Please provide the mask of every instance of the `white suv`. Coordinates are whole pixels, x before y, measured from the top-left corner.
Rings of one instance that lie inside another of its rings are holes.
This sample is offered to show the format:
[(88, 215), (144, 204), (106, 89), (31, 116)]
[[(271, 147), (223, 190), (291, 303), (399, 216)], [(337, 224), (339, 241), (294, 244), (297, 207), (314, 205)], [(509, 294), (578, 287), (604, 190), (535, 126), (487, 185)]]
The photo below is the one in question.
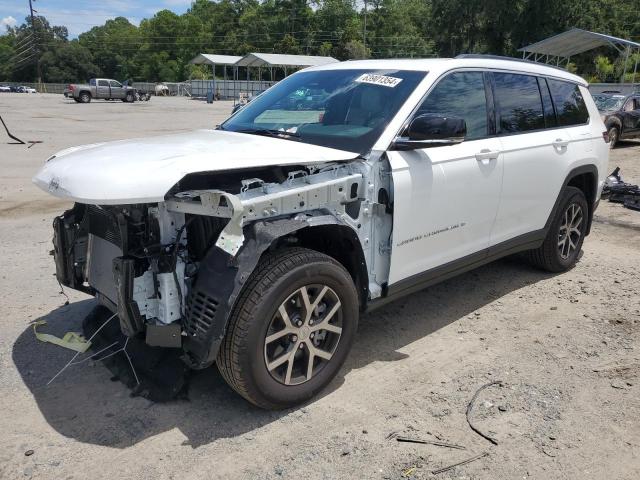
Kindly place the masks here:
[(576, 263), (606, 176), (609, 150), (604, 125), (582, 78), (553, 67), (512, 59), (467, 56), (454, 59), (349, 61), (300, 71), (277, 84), (213, 130), (69, 148), (51, 157), (33, 181), (56, 196), (74, 200), (76, 206), (54, 220), (54, 247), (57, 275), (62, 284), (95, 295), (105, 316), (116, 313), (123, 335), (145, 339), (150, 345), (180, 348), (189, 367), (204, 368), (215, 362), (225, 379), (244, 398), (263, 408), (281, 408), (309, 399), (334, 378), (355, 339), (359, 313), (505, 255), (523, 251), (536, 266), (560, 273)]

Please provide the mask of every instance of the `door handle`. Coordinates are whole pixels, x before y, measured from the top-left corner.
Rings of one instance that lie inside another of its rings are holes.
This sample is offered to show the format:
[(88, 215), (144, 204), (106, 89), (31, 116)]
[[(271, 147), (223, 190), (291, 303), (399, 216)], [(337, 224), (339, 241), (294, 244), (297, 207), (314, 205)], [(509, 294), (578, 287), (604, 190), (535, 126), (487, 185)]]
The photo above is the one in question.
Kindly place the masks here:
[(559, 138), (558, 138), (553, 142), (553, 146), (557, 148), (564, 148), (568, 146), (569, 142), (569, 141)]
[(475, 154), (476, 159), (479, 161), (496, 159), (499, 155), (501, 151), (486, 149), (482, 149), (481, 151)]

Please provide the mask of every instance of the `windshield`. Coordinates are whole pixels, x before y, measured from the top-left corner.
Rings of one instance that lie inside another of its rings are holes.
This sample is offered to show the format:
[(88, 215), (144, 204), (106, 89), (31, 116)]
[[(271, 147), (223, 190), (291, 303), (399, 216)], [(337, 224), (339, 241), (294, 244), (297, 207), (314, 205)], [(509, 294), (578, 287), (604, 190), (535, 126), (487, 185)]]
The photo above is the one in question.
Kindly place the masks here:
[(338, 70), (301, 72), (286, 78), (252, 101), (220, 126), (222, 130), (266, 135), (364, 154), (370, 151), (372, 147), (389, 122), (426, 74), (426, 72), (389, 70)]
[(599, 111), (615, 111), (620, 109), (626, 97), (618, 96), (596, 95), (593, 97), (597, 107)]

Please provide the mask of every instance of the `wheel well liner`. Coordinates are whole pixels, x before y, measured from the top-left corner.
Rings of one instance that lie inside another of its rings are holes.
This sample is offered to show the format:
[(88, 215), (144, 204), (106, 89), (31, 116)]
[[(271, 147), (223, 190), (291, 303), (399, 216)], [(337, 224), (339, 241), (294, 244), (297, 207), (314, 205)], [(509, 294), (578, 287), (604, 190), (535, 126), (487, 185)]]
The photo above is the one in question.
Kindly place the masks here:
[(611, 128), (612, 127), (616, 127), (620, 132), (622, 128), (622, 123), (620, 119), (614, 116), (612, 116), (607, 119), (605, 123), (607, 130)]
[(350, 274), (358, 291), (360, 307), (364, 310), (368, 297), (368, 276), (365, 258), (360, 242), (354, 230), (347, 226), (336, 224), (324, 225), (304, 228), (296, 232), (297, 245), (327, 254), (344, 266)]
[[(313, 216), (299, 215), (292, 218), (284, 218), (267, 221), (257, 221), (244, 227), (245, 242), (236, 255), (232, 256), (217, 247), (213, 246), (201, 261), (196, 278), (186, 300), (184, 327), (187, 336), (182, 344), (186, 355), (182, 358), (193, 368), (205, 368), (214, 362), (227, 328), (228, 321), (240, 291), (251, 275), (265, 250), (279, 246), (279, 240), (287, 238), (304, 231), (301, 235), (303, 246), (318, 245), (321, 251), (340, 261), (355, 278), (359, 278), (363, 267), (366, 276), (366, 267), (360, 264), (358, 270), (356, 264), (360, 261), (364, 262), (362, 251), (358, 253), (355, 233), (351, 237), (347, 232), (350, 228), (332, 215), (323, 215)], [(338, 246), (345, 247), (351, 241), (351, 246), (356, 248), (356, 254), (351, 253), (354, 258), (342, 263), (346, 255), (338, 252)], [(312, 239), (323, 234), (333, 235), (333, 241)]]
[(590, 233), (594, 210), (597, 204), (598, 171), (596, 165), (591, 164), (573, 168), (566, 177), (561, 188), (544, 228), (547, 232), (558, 210), (562, 193), (567, 186), (572, 186), (581, 190), (585, 195), (589, 208), (586, 235)]

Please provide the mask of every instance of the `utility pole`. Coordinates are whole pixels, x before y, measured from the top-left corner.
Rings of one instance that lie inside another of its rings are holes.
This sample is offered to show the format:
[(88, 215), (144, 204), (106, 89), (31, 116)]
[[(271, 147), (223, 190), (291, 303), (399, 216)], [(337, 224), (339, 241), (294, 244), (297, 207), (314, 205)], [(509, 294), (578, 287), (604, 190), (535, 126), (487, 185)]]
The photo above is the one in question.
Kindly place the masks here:
[(37, 73), (37, 80), (38, 90), (41, 90), (42, 83), (42, 79), (40, 59), (40, 42), (36, 30), (34, 12), (32, 4), (32, 0), (29, 0), (30, 14), (32, 25), (32, 30), (33, 32), (36, 51)]
[(367, 20), (367, 0), (364, 0), (364, 12), (363, 33), (363, 39), (364, 51), (366, 55), (366, 40)]

